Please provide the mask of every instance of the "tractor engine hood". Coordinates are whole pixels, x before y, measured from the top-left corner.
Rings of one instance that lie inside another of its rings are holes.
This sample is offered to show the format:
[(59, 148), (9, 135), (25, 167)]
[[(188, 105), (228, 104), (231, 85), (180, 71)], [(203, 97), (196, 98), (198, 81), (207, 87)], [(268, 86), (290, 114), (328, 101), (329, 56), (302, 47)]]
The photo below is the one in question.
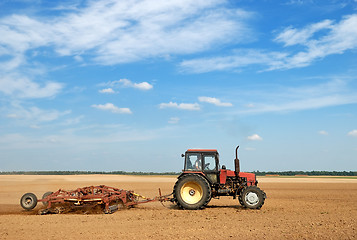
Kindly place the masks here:
[(257, 183), (256, 179), (256, 175), (253, 173), (239, 172), (238, 175), (239, 177), (243, 177), (247, 179), (248, 186), (251, 185), (256, 185)]

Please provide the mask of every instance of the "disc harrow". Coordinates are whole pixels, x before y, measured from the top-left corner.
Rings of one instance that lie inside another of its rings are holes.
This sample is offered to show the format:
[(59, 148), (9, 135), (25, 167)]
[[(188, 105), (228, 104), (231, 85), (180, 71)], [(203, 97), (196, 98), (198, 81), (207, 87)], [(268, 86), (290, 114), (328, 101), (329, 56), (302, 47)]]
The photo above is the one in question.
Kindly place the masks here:
[(31, 193), (27, 193), (23, 195), (20, 201), (21, 206), (26, 210), (31, 210), (35, 208), (38, 202), (42, 202), (46, 208), (39, 210), (39, 214), (55, 214), (67, 212), (78, 209), (82, 209), (86, 207), (90, 209), (102, 209), (103, 212), (109, 214), (114, 212), (123, 207), (131, 207), (140, 204), (158, 201), (162, 202), (167, 201), (172, 201), (172, 198), (168, 197), (172, 194), (163, 196), (161, 195), (161, 191), (159, 188), (159, 196), (152, 198), (148, 198), (138, 194), (133, 191), (116, 188), (103, 185), (93, 186), (78, 188), (72, 191), (68, 191), (61, 189), (55, 192), (46, 192), (43, 196), (43, 198), (38, 200), (35, 194)]

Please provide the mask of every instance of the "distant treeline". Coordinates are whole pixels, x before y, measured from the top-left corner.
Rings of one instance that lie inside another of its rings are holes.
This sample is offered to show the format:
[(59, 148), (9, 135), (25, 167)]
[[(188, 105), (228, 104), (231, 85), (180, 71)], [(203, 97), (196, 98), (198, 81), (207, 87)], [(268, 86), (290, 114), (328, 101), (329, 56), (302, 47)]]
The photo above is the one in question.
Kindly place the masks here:
[(357, 176), (357, 172), (355, 171), (285, 171), (281, 172), (269, 171), (265, 172), (264, 170), (263, 172), (257, 171), (252, 172), (259, 176), (273, 175), (288, 176), (302, 175), (313, 176)]
[[(105, 174), (128, 175), (179, 175), (181, 172), (137, 172), (115, 171), (108, 172), (104, 171), (1, 171), (0, 175), (73, 175), (96, 174)], [(272, 171), (253, 171), (258, 176), (274, 175), (287, 176), (303, 175), (312, 176), (357, 176), (357, 171), (284, 171), (280, 172)]]
[(116, 171), (107, 172), (105, 171), (10, 171), (6, 172), (0, 172), (0, 175), (75, 175), (94, 174), (98, 174), (127, 175), (178, 175), (181, 173), (171, 172), (136, 172)]

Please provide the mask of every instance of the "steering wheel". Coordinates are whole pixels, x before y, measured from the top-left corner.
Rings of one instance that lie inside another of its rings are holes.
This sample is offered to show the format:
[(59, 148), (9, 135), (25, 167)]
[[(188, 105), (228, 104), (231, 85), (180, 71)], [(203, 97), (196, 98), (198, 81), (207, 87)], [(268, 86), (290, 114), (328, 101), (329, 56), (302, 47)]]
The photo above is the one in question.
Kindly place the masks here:
[(208, 165), (209, 167), (210, 163), (206, 163), (204, 169), (206, 170), (207, 169), (208, 171)]

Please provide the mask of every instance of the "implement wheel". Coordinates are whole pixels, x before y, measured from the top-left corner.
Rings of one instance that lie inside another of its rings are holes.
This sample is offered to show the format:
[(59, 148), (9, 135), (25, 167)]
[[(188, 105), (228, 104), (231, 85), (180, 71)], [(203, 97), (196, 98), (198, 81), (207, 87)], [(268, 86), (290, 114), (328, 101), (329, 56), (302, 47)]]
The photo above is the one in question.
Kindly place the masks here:
[[(44, 199), (53, 193), (54, 192), (49, 191), (49, 192), (44, 193), (42, 197), (42, 199)], [(48, 202), (46, 201), (41, 202), (43, 203), (43, 205), (47, 207), (48, 206)]]
[(187, 174), (179, 178), (174, 187), (174, 199), (178, 206), (183, 209), (194, 210), (199, 209), (203, 209), (209, 202), (211, 198), (211, 188), (209, 184), (206, 179), (201, 176), (197, 174)]
[(31, 210), (36, 207), (37, 203), (37, 198), (35, 194), (31, 193), (27, 193), (23, 195), (20, 201), (21, 206), (26, 210)]
[(259, 188), (255, 186), (247, 186), (249, 187), (245, 187), (241, 192), (239, 197), (239, 201), (242, 205), (244, 207), (252, 209), (259, 209), (263, 206), (265, 199), (265, 193)]

